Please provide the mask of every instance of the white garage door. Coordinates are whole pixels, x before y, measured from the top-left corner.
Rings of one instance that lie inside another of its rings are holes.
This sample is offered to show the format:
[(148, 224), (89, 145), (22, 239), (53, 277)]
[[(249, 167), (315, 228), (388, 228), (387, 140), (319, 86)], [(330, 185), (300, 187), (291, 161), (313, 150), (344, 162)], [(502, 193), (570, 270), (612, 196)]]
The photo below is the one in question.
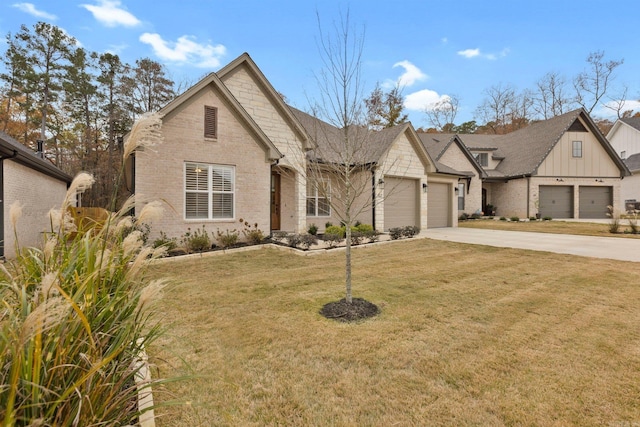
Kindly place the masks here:
[(607, 218), (608, 208), (606, 207), (613, 204), (613, 188), (610, 186), (579, 186), (579, 218)]
[(451, 209), (450, 196), (450, 187), (448, 184), (436, 183), (429, 183), (428, 188), (428, 196), (427, 200), (428, 204), (428, 209), (427, 228), (437, 228), (450, 226)]
[(573, 186), (540, 186), (539, 189), (540, 194), (539, 199), (539, 208), (541, 216), (543, 217), (547, 216), (553, 218), (573, 218)]
[(418, 213), (417, 193), (418, 181), (414, 179), (403, 179), (399, 178), (385, 177), (384, 182), (385, 190), (388, 194), (384, 201), (384, 230), (387, 231), (391, 228), (398, 227), (403, 227), (409, 225), (418, 225)]

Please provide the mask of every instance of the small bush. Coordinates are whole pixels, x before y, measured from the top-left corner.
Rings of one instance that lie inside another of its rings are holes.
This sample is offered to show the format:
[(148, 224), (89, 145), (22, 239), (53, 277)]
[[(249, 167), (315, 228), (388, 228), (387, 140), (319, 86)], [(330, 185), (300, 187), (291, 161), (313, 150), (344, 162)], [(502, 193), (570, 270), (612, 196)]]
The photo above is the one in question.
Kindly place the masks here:
[(607, 206), (608, 210), (607, 216), (611, 218), (611, 220), (609, 224), (609, 232), (612, 233), (618, 233), (620, 230), (620, 216), (616, 209), (613, 206), (609, 205)]
[(311, 234), (301, 234), (303, 235), (299, 235), (299, 241), (298, 245), (304, 249), (309, 249), (312, 245), (317, 244), (318, 240), (316, 236)]
[(472, 214), (470, 218), (473, 219), (479, 219), (481, 218), (481, 214), (477, 212), (476, 212)]
[(358, 231), (352, 231), (351, 236), (351, 244), (354, 245), (359, 245), (362, 243), (364, 236), (364, 235), (362, 232)]
[(501, 221), (506, 221), (507, 219), (506, 217), (502, 216), (498, 219)]
[(389, 229), (389, 234), (391, 239), (394, 240), (400, 239), (403, 235), (403, 227), (395, 227)]
[(318, 228), (315, 224), (311, 224), (308, 229), (308, 234), (313, 235), (313, 236), (317, 235), (318, 229)]
[(470, 216), (466, 213), (462, 213), (458, 218), (459, 221), (466, 221), (469, 217)]
[(160, 233), (160, 237), (154, 240), (152, 244), (153, 248), (165, 247), (167, 251), (171, 251), (177, 247), (177, 240), (175, 237), (169, 238), (162, 230)]
[(344, 238), (346, 233), (345, 232), (345, 228), (331, 225), (325, 229), (325, 234), (337, 234), (342, 238)]
[(357, 232), (366, 233), (374, 230), (372, 225), (368, 224), (359, 224), (355, 226)]
[(208, 233), (205, 229), (204, 224), (201, 229), (199, 228), (192, 232), (190, 228), (188, 228), (188, 231), (182, 236), (181, 241), (183, 245), (187, 250), (189, 252), (200, 252), (211, 249), (212, 245), (211, 239)]
[(551, 221), (552, 219), (552, 217), (550, 216), (545, 216), (541, 219), (543, 219), (543, 221)]
[(510, 216), (510, 221), (515, 222), (519, 222), (520, 220), (521, 219), (517, 216), (512, 216), (511, 218)]
[(530, 219), (528, 220), (532, 221), (536, 221), (538, 219), (534, 216), (532, 216), (528, 218)]
[(324, 232), (323, 239), (327, 244), (329, 248), (334, 248), (343, 240), (342, 236), (338, 233), (328, 233)]
[(295, 233), (293, 234), (288, 234), (287, 237), (287, 242), (289, 247), (296, 248), (302, 241), (302, 235), (300, 234)]
[(248, 243), (253, 245), (260, 244), (264, 239), (264, 233), (258, 227), (258, 223), (251, 225), (246, 221), (240, 218), (240, 223), (244, 226), (242, 232), (246, 239)]
[(234, 229), (230, 230), (227, 229), (224, 233), (219, 230), (216, 232), (217, 237), (217, 241), (220, 246), (224, 249), (231, 247), (237, 244), (239, 237), (238, 231)]
[(325, 223), (325, 229), (330, 227), (333, 226), (332, 222), (329, 221)]
[(272, 232), (271, 239), (274, 241), (278, 243), (280, 243), (286, 238), (288, 233), (283, 231), (277, 231), (273, 233)]
[(419, 227), (415, 226), (405, 226), (402, 231), (403, 236), (408, 238), (412, 238), (419, 233), (420, 229)]

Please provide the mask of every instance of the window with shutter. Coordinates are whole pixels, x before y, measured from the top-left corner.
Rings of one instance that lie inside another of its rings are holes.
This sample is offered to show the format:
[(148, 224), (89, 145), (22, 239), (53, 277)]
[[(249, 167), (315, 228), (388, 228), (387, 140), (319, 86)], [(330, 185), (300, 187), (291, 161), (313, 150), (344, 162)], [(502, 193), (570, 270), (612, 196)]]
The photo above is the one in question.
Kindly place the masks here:
[(205, 106), (204, 129), (204, 138), (217, 138), (217, 107)]
[(185, 163), (185, 219), (234, 219), (235, 182), (235, 170), (234, 166), (218, 165), (212, 165), (197, 163)]

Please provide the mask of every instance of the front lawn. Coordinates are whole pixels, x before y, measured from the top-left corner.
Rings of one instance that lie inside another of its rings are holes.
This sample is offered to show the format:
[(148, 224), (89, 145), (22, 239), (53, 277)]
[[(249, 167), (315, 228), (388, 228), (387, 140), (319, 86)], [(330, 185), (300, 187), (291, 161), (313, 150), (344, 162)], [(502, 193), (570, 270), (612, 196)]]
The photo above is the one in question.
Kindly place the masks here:
[(586, 235), (604, 237), (617, 237), (640, 238), (640, 234), (629, 234), (630, 230), (627, 219), (620, 219), (620, 227), (618, 233), (610, 233), (609, 228), (609, 224), (583, 222), (574, 222), (557, 220), (547, 221), (521, 221), (517, 222), (507, 221), (502, 221), (495, 219), (478, 219), (474, 220), (459, 221), (459, 227), (490, 229), (513, 231), (542, 232), (560, 234), (567, 234)]
[(166, 291), (159, 309), (168, 331), (148, 350), (160, 376), (193, 375), (193, 379), (154, 390), (155, 401), (180, 401), (185, 403), (157, 411), (159, 426), (262, 425), (530, 425), (620, 425), (640, 420), (640, 264), (509, 249), (475, 246), (422, 239), (354, 250), (354, 294), (380, 305), (382, 314), (361, 324), (345, 324), (329, 320), (317, 313), (324, 304), (342, 297), (343, 252), (303, 258), (269, 248), (223, 256), (169, 261), (153, 268), (155, 276), (171, 276), (175, 283)]

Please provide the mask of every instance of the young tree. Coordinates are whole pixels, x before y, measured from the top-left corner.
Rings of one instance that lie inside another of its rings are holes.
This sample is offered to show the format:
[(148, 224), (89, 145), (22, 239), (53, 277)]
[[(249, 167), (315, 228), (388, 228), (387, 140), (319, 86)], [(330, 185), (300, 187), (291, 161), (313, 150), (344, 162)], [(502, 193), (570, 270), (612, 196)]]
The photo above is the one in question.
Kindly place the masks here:
[(476, 116), (483, 122), (490, 132), (495, 134), (504, 133), (505, 125), (509, 123), (509, 119), (512, 113), (516, 99), (516, 91), (514, 87), (510, 85), (504, 85), (501, 83), (490, 87), (484, 91), (485, 97), (481, 105), (476, 110)]
[(556, 72), (548, 72), (536, 82), (536, 87), (533, 100), (533, 108), (537, 114), (546, 120), (564, 113), (570, 109), (571, 100), (566, 94), (566, 80), (563, 76)]
[(604, 51), (595, 51), (590, 53), (586, 60), (588, 65), (588, 69), (577, 75), (574, 80), (573, 83), (576, 94), (576, 102), (580, 105), (590, 114), (600, 104), (602, 99), (610, 92), (612, 83), (615, 78), (615, 70), (624, 63), (624, 59), (604, 61)]
[(375, 88), (369, 96), (364, 100), (367, 111), (367, 121), (369, 126), (375, 130), (379, 130), (392, 127), (407, 121), (408, 115), (402, 113), (404, 109), (404, 99), (400, 87), (396, 86), (385, 93), (378, 83)]

